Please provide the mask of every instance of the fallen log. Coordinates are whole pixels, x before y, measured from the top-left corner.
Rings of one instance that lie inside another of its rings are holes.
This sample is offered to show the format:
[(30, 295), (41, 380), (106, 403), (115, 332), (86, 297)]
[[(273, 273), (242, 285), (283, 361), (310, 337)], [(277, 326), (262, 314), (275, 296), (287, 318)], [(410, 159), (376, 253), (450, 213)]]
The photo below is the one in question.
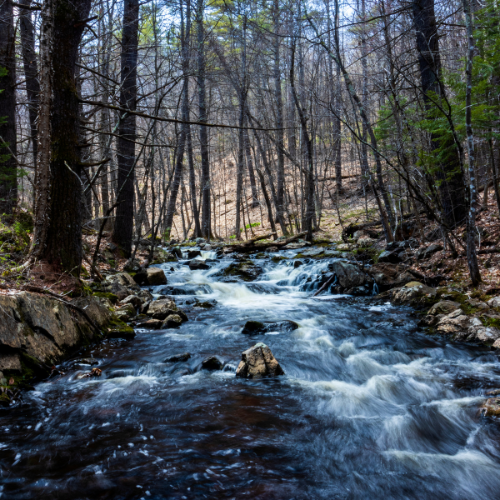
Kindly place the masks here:
[(315, 297), (324, 291), (335, 281), (336, 277), (337, 277), (335, 273), (314, 293), (312, 297)]
[(257, 244), (258, 241), (268, 238), (277, 233), (271, 233), (253, 238), (242, 243), (229, 246), (225, 247), (228, 251), (239, 252), (246, 252), (261, 251), (269, 247), (276, 247), (280, 248), (285, 246), (290, 243), (306, 235), (308, 232), (303, 232), (295, 235), (291, 237), (281, 241), (275, 241)]

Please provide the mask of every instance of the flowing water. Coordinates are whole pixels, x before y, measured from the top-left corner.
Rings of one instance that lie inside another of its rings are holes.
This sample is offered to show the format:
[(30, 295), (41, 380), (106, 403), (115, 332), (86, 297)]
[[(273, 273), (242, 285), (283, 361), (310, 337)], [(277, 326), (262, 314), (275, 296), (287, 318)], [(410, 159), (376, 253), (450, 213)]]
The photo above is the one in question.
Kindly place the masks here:
[[(303, 499), (500, 499), (500, 430), (496, 423), (479, 415), (478, 408), (487, 389), (500, 387), (500, 367), (498, 355), (486, 349), (452, 343), (420, 332), (411, 311), (361, 298), (330, 295), (311, 298), (318, 276), (327, 268), (329, 261), (310, 261), (295, 270), (291, 261), (257, 260), (266, 270), (255, 283), (225, 282), (215, 275), (232, 261), (228, 258), (213, 263), (209, 271), (191, 271), (183, 263), (163, 265), (170, 285), (195, 293), (200, 300), (216, 299), (218, 305), (208, 310), (192, 307), (193, 295), (177, 295), (177, 303), (187, 311), (190, 320), (177, 330), (147, 331), (138, 329), (135, 340), (110, 340), (81, 353), (96, 358), (104, 374), (98, 379), (77, 379), (75, 372), (37, 384), (35, 390), (25, 394), (23, 403), (0, 414), (0, 494), (2, 498), (101, 499), (192, 499), (196, 498)], [(244, 380), (234, 376), (242, 351), (261, 341), (267, 343), (287, 374), (276, 379)], [(294, 320), (301, 326), (293, 332), (276, 332), (250, 337), (240, 332), (248, 319), (263, 321)], [(199, 369), (203, 358), (216, 354), (226, 364), (223, 371), (209, 372)], [(163, 363), (168, 356), (188, 351), (193, 355), (187, 363)]]

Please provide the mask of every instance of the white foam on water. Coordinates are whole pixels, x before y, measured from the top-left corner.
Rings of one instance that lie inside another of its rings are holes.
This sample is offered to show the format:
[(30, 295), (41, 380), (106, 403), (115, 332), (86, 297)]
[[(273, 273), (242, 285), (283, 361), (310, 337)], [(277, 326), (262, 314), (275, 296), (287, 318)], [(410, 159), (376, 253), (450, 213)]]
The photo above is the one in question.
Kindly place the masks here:
[(374, 311), (381, 312), (386, 311), (394, 307), (392, 305), (390, 302), (386, 302), (385, 304), (379, 305), (373, 305), (369, 307), (368, 306), (368, 311)]

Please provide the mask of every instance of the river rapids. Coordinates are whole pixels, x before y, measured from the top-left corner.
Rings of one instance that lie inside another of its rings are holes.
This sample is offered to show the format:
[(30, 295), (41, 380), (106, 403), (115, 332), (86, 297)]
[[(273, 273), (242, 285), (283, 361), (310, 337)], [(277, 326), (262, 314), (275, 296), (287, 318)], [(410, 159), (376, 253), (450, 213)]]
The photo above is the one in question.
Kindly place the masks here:
[[(424, 334), (411, 310), (364, 298), (328, 294), (312, 298), (317, 279), (332, 260), (307, 260), (295, 269), (292, 260), (256, 260), (265, 270), (255, 282), (221, 280), (221, 271), (233, 261), (229, 256), (211, 263), (210, 270), (192, 271), (183, 262), (163, 264), (169, 287), (192, 294), (174, 297), (190, 318), (178, 329), (151, 331), (137, 329), (135, 340), (109, 340), (80, 353), (96, 359), (103, 375), (96, 379), (78, 379), (75, 371), (40, 383), (15, 407), (0, 413), (0, 498), (12, 499), (296, 499), (500, 499), (500, 426), (477, 411), (487, 389), (500, 387), (499, 355), (489, 350)], [(242, 352), (258, 342), (267, 343), (286, 374), (274, 379), (246, 380), (234, 376)], [(246, 320), (269, 321), (293, 320), (301, 326), (296, 330), (251, 336), (240, 333)], [(202, 360), (214, 354), (226, 363), (222, 372), (200, 370)], [(166, 357), (190, 351), (188, 362), (164, 363)], [(191, 307), (195, 299), (217, 301), (212, 309)], [(202, 258), (214, 259), (214, 252), (202, 252)], [(161, 295), (163, 286), (151, 291)], [(294, 256), (290, 250), (279, 255)]]

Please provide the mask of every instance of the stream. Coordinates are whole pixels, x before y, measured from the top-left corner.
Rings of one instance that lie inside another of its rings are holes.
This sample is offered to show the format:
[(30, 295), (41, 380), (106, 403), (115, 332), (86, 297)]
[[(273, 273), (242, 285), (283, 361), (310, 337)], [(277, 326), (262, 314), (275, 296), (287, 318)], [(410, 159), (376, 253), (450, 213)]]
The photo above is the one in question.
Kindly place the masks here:
[[(478, 413), (486, 390), (500, 387), (499, 356), (486, 348), (450, 342), (441, 337), (427, 335), (417, 327), (418, 319), (409, 308), (395, 307), (372, 298), (325, 294), (312, 299), (318, 278), (332, 260), (303, 259), (303, 265), (294, 269), (293, 260), (272, 262), (270, 258), (255, 260), (265, 270), (255, 282), (221, 279), (220, 272), (232, 262), (231, 256), (216, 260), (214, 251), (201, 253), (211, 261), (209, 270), (191, 271), (183, 261), (161, 265), (167, 276), (169, 291), (188, 292), (174, 298), (190, 319), (178, 329), (151, 331), (138, 329), (134, 340), (111, 339), (82, 351), (81, 357), (95, 357), (103, 376), (95, 379), (77, 379), (78, 370), (37, 384), (34, 391), (26, 393), (22, 403), (0, 414), (0, 498), (25, 499), (231, 499), (500, 499), (500, 425)], [(242, 352), (260, 341), (268, 345), (286, 373), (274, 379), (246, 380), (234, 376)], [(249, 336), (240, 333), (247, 320), (268, 321), (295, 320), (300, 326), (297, 330)], [(203, 359), (216, 354), (225, 364), (223, 371), (200, 370)], [(164, 363), (166, 357), (186, 352), (192, 353), (188, 362)], [(217, 301), (211, 310), (192, 306), (195, 299)], [(293, 256), (298, 251), (283, 251), (276, 255)], [(151, 290), (160, 295), (164, 285)]]

